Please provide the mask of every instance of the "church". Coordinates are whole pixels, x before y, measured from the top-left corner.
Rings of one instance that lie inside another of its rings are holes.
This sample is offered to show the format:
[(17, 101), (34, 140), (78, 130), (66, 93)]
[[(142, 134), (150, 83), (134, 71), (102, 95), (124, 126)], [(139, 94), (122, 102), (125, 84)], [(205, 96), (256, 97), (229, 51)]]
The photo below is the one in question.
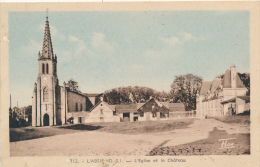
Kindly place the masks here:
[[(89, 94), (70, 91), (65, 85), (65, 81), (63, 85), (64, 86), (60, 86), (57, 74), (57, 56), (53, 52), (52, 42), (48, 17), (46, 17), (44, 36), (42, 50), (43, 51), (38, 53), (38, 59), (39, 71), (37, 79), (37, 83), (34, 84), (33, 94), (32, 101), (32, 126), (49, 126), (66, 124), (71, 117), (73, 112), (84, 111), (88, 111), (100, 101), (103, 101), (103, 94)], [(82, 122), (80, 119), (75, 122)]]

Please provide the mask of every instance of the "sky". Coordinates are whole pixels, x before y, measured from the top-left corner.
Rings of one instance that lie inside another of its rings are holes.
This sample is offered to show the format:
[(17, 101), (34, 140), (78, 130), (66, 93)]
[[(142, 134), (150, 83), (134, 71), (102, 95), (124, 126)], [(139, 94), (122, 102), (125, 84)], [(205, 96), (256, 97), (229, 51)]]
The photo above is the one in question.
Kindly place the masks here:
[[(60, 85), (72, 78), (78, 82), (80, 90), (85, 93), (101, 93), (110, 89), (122, 86), (144, 86), (152, 88), (158, 91), (170, 91), (170, 87), (176, 76), (190, 73), (202, 77), (204, 81), (211, 81), (217, 76), (224, 73), (230, 66), (235, 65), (238, 72), (250, 72), (249, 11), (92, 11), (88, 12), (48, 12), (53, 49), (58, 58), (57, 71)], [(12, 103), (16, 106), (18, 100), (19, 107), (31, 105), (33, 88), (38, 76), (38, 52), (42, 50), (46, 12), (9, 12), (9, 89), (12, 96)]]

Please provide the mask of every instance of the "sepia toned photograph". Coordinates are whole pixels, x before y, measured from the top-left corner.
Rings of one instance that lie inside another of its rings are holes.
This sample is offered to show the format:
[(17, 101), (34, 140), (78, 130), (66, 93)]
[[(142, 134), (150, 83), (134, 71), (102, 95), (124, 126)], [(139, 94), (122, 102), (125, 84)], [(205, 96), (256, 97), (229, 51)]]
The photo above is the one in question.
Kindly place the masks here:
[[(1, 88), (1, 111), (2, 116), (1, 125), (4, 131), (1, 135), (1, 158), (2, 164), (29, 166), (100, 166), (104, 167), (115, 166), (173, 166), (197, 164), (203, 163), (208, 166), (224, 164), (230, 166), (247, 161), (250, 166), (257, 165), (255, 156), (259, 154), (259, 124), (257, 106), (259, 75), (258, 67), (259, 56), (257, 46), (260, 24), (253, 24), (255, 13), (251, 6), (240, 7), (242, 3), (233, 10), (227, 5), (219, 6), (215, 9), (210, 5), (202, 11), (199, 6), (193, 8), (187, 4), (179, 7), (171, 7), (172, 3), (142, 3), (142, 7), (134, 3), (84, 3), (40, 4), (35, 3), (13, 7), (2, 9), (1, 24), (3, 28), (1, 42), (1, 84), (7, 84), (5, 89)], [(6, 55), (3, 60), (3, 50)]]
[(136, 155), (140, 156), (169, 155), (241, 155), (250, 154), (250, 83), (249, 38), (249, 11), (158, 11), (110, 12), (49, 12), (47, 8), (46, 12), (9, 12), (10, 51), (10, 109), (9, 113), (10, 137), (10, 150), (11, 156), (57, 156), (63, 155), (90, 156), (110, 156), (114, 155), (123, 156)]

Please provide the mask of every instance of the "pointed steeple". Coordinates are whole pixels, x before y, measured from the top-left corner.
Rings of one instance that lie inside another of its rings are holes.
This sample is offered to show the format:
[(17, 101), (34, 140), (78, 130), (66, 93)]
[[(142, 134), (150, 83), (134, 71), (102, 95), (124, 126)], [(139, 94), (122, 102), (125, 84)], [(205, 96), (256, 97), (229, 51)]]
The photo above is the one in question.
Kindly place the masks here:
[(42, 53), (42, 57), (40, 58), (47, 59), (53, 59), (53, 51), (51, 37), (49, 24), (48, 17), (47, 15), (46, 19), (45, 28), (44, 37), (43, 44)]

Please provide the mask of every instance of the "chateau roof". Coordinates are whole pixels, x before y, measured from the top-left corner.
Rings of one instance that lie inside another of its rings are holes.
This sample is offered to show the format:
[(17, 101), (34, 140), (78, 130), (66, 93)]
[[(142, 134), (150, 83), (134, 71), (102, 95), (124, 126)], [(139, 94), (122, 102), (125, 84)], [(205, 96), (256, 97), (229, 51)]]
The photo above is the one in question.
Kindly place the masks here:
[(235, 99), (237, 98), (232, 98), (221, 102), (221, 104), (230, 103), (231, 102), (235, 102)]
[(200, 95), (206, 95), (211, 86), (212, 82), (213, 81), (204, 81), (206, 82), (202, 82), (202, 85), (200, 91)]
[[(250, 101), (250, 96), (237, 96), (237, 98), (239, 98), (245, 101), (245, 103), (249, 103)], [(236, 97), (229, 99), (222, 102), (221, 103), (223, 104), (231, 102), (236, 102)]]
[[(223, 88), (231, 88), (231, 69), (227, 69), (224, 75), (222, 82)], [(239, 88), (245, 88), (245, 87), (238, 74), (236, 72), (236, 87)]]
[(221, 78), (215, 78), (217, 79), (213, 80), (210, 91), (213, 92), (215, 92), (219, 85), (220, 87), (221, 83)]
[(250, 96), (236, 96), (239, 98), (243, 100), (247, 103), (250, 102)]

